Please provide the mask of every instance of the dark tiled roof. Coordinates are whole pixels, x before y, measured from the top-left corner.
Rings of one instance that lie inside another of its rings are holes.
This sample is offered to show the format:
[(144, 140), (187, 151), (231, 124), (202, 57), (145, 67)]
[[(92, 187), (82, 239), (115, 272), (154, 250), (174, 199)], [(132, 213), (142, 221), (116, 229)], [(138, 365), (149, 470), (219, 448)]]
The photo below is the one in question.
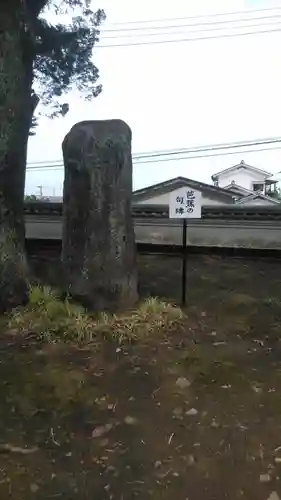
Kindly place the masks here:
[[(281, 221), (281, 204), (271, 205), (260, 205), (250, 206), (231, 204), (232, 205), (209, 206), (202, 206), (202, 219), (235, 220), (261, 220), (272, 221), (276, 220)], [(38, 221), (40, 221), (40, 215), (52, 221), (52, 217), (61, 217), (63, 207), (62, 203), (39, 202), (26, 202), (24, 209), (25, 216), (31, 215), (38, 217)], [(168, 205), (158, 205), (140, 204), (132, 206), (132, 216), (139, 219), (149, 218), (160, 219), (167, 219), (169, 216), (169, 209)]]
[(225, 200), (232, 201), (235, 195), (237, 194), (228, 189), (228, 190), (221, 188), (208, 184), (183, 177), (178, 177), (141, 189), (133, 192), (133, 203), (139, 201), (148, 200), (152, 197), (171, 192), (173, 190), (178, 189), (182, 187), (190, 187), (196, 190), (198, 190), (212, 198)]
[(267, 196), (262, 193), (258, 192), (253, 192), (255, 193), (249, 194), (239, 199), (236, 203), (239, 204), (243, 204), (256, 199), (259, 198), (268, 201), (273, 205), (276, 204), (280, 205), (280, 201), (271, 197)]

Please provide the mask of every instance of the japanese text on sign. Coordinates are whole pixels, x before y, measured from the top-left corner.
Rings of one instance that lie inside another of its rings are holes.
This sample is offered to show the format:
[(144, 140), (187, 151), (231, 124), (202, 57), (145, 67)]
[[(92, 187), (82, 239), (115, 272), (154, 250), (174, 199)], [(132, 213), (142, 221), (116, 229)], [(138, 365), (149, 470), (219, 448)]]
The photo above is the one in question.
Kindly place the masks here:
[(196, 218), (201, 217), (201, 193), (197, 191), (190, 189), (181, 188), (178, 192), (171, 193), (170, 204), (170, 217), (175, 218), (185, 218), (192, 217)]
[(176, 213), (182, 215), (183, 215), (186, 210), (187, 213), (191, 213), (194, 212), (196, 202), (195, 198), (195, 194), (194, 191), (190, 190), (186, 192), (186, 196), (177, 196), (176, 199), (176, 205), (177, 203), (176, 209)]

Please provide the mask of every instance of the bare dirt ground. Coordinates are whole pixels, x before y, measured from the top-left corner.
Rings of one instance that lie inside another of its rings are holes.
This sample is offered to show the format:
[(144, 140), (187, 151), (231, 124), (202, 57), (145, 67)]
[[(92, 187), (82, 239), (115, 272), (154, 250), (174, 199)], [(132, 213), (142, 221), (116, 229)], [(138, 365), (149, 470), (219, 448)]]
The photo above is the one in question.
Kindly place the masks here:
[[(188, 302), (184, 326), (130, 345), (105, 342), (101, 349), (76, 347), (40, 342), (30, 336), (20, 337), (3, 332), (1, 337), (0, 380), (1, 401), (0, 412), (0, 499), (17, 499), (146, 500), (220, 500), (224, 499), (277, 500), (281, 494), (281, 269), (280, 261), (221, 258), (217, 257), (190, 257), (188, 263)], [(143, 256), (139, 258), (140, 288), (142, 295), (157, 295), (176, 302), (180, 296), (180, 260), (175, 257)]]

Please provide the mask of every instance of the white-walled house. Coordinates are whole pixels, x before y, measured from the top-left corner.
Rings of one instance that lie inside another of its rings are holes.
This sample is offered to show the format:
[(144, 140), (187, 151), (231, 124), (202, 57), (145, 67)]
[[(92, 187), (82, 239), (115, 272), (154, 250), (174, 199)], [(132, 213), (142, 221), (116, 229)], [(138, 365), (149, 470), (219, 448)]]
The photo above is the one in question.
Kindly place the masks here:
[(183, 177), (177, 177), (133, 192), (132, 201), (133, 204), (164, 205), (168, 205), (171, 193), (176, 190), (183, 187), (200, 191), (202, 195), (202, 205), (204, 206), (217, 205), (215, 206), (232, 204), (247, 205), (275, 205), (280, 203), (279, 201), (258, 191), (249, 190), (233, 183), (224, 187), (208, 184)]
[(262, 192), (249, 190), (237, 185), (233, 182), (224, 189), (231, 190), (232, 193), (236, 193), (235, 202), (236, 204), (243, 205), (249, 204), (252, 205), (269, 205), (280, 204), (280, 200), (277, 199), (271, 196), (265, 195)]
[[(132, 203), (137, 204), (160, 205), (169, 205), (170, 195), (173, 192), (183, 187), (200, 191), (202, 195), (202, 205), (208, 206), (213, 205), (227, 205), (231, 204), (244, 205), (271, 205), (280, 204), (280, 201), (272, 197), (276, 192), (276, 186), (277, 182), (269, 172), (248, 165), (242, 160), (239, 165), (232, 166), (215, 174), (212, 177), (214, 185), (197, 181), (184, 177), (178, 177), (171, 179), (134, 191), (132, 195)], [(52, 196), (43, 198), (42, 201), (57, 202), (62, 202), (62, 197), (55, 197)]]
[(274, 179), (271, 173), (267, 171), (248, 165), (242, 160), (240, 164), (229, 167), (211, 176), (215, 186), (233, 190), (235, 188), (241, 191), (246, 190), (245, 194), (253, 193), (261, 193), (267, 196), (273, 195), (276, 191), (276, 185), (278, 181)]
[(170, 194), (180, 188), (185, 187), (188, 189), (193, 189), (201, 192), (202, 196), (202, 205), (218, 205), (233, 204), (235, 201), (236, 194), (228, 190), (208, 184), (183, 177), (178, 177), (166, 181), (143, 188), (133, 192), (132, 201), (133, 204), (164, 205), (169, 205)]

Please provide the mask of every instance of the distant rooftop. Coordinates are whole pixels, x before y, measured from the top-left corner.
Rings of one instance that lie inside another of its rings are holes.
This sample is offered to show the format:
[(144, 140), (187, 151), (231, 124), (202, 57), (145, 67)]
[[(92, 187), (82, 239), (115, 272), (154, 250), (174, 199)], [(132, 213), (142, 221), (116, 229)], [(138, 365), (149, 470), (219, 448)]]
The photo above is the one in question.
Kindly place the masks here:
[(246, 164), (244, 160), (241, 160), (240, 163), (220, 171), (212, 175), (212, 179), (213, 181), (217, 180), (219, 176), (225, 174), (225, 173), (229, 173), (235, 170), (241, 169), (250, 170), (263, 175), (266, 177), (272, 177), (271, 173), (265, 170)]

